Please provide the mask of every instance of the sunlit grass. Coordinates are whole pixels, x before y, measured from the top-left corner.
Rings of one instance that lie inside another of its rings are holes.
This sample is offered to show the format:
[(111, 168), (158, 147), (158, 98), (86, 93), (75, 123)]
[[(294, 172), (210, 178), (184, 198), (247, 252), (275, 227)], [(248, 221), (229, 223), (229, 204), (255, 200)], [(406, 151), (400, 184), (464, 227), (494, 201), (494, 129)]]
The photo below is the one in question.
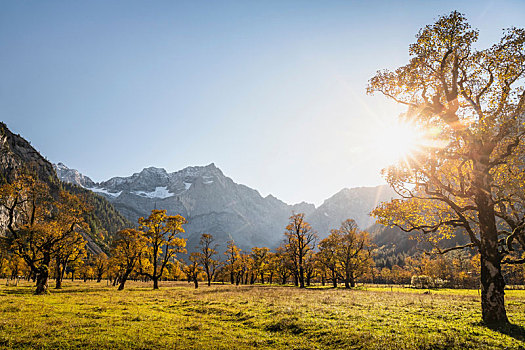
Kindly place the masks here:
[(33, 296), (31, 285), (24, 283), (18, 287), (0, 286), (0, 346), (4, 348), (88, 348), (92, 349), (123, 348), (150, 349), (165, 348), (224, 349), (263, 348), (290, 349), (367, 348), (374, 349), (499, 348), (525, 348), (524, 336), (519, 334), (525, 325), (525, 291), (508, 291), (507, 296), (507, 309), (511, 321), (518, 326), (510, 330), (510, 335), (488, 329), (480, 324), (480, 302), (477, 290), (431, 290), (429, 294), (423, 294), (426, 290), (380, 287), (369, 287), (352, 290), (321, 288), (302, 290), (293, 287), (212, 285), (195, 290), (187, 283), (161, 283), (161, 290), (153, 291), (148, 283), (130, 282), (127, 290), (120, 292), (104, 283), (86, 282), (67, 282), (63, 290), (44, 296)]

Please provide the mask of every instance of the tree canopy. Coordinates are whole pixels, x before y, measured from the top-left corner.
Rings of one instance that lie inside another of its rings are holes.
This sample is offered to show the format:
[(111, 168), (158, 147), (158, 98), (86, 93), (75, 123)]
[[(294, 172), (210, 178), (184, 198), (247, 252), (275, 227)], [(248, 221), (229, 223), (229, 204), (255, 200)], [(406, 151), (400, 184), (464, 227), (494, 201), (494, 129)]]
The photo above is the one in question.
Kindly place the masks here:
[[(524, 85), (525, 59), (525, 30), (516, 28), (508, 28), (499, 42), (486, 49), (478, 50), (475, 46), (479, 32), (470, 27), (464, 15), (454, 11), (421, 29), (409, 50), (411, 57), (408, 64), (393, 71), (381, 71), (369, 81), (368, 93), (379, 92), (397, 102), (407, 106), (407, 112), (400, 117), (404, 122), (411, 123), (425, 136), (419, 148), (403, 161), (384, 170), (385, 179), (403, 197), (380, 206), (372, 212), (383, 224), (396, 226), (408, 232), (421, 231), (437, 252), (443, 253), (452, 249), (468, 247), (476, 248), (481, 254), (482, 310), (483, 320), (487, 323), (508, 322), (504, 305), (504, 281), (501, 271), (501, 263), (525, 263), (522, 253), (525, 246), (525, 193), (524, 188), (525, 170), (525, 89)], [(465, 232), (471, 241), (468, 245), (446, 249), (440, 245), (441, 240), (459, 232)]]

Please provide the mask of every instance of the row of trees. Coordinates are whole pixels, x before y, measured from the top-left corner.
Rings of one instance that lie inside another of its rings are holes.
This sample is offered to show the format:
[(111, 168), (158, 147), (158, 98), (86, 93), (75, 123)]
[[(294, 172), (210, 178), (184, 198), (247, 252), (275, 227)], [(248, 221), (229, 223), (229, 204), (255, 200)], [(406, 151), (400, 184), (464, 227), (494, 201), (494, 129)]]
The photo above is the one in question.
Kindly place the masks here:
[(189, 263), (184, 267), (188, 281), (193, 281), (198, 288), (199, 269), (204, 274), (209, 285), (213, 279), (224, 281), (229, 280), (231, 284), (240, 284), (274, 282), (286, 284), (290, 278), (297, 287), (304, 288), (314, 280), (324, 282), (330, 279), (335, 287), (339, 281), (343, 281), (347, 288), (355, 286), (356, 280), (370, 270), (373, 265), (372, 254), (372, 246), (368, 233), (360, 231), (353, 220), (346, 220), (339, 229), (332, 230), (329, 236), (318, 243), (317, 235), (306, 221), (304, 214), (295, 214), (290, 217), (290, 221), (286, 228), (285, 237), (282, 244), (273, 253), (268, 247), (253, 247), (250, 252), (242, 252), (240, 248), (236, 246), (234, 241), (228, 241), (225, 253), (225, 260), (220, 262), (212, 235), (203, 234), (200, 241), (199, 251), (192, 253), (189, 258)]
[(332, 230), (328, 238), (321, 241), (317, 247), (317, 235), (304, 219), (304, 214), (295, 214), (291, 216), (285, 232), (285, 241), (272, 253), (268, 247), (253, 247), (250, 252), (242, 252), (233, 240), (228, 242), (223, 259), (219, 257), (214, 237), (210, 234), (202, 234), (196, 251), (191, 253), (185, 261), (176, 259), (176, 253), (184, 252), (185, 240), (177, 237), (177, 233), (183, 232), (182, 225), (185, 221), (181, 216), (169, 217), (164, 210), (153, 210), (149, 218), (139, 220), (141, 230), (129, 229), (119, 231), (111, 252), (113, 264), (119, 267), (115, 279), (120, 282), (119, 289), (123, 289), (126, 281), (129, 277), (138, 278), (144, 277), (153, 281), (153, 287), (158, 289), (158, 281), (168, 266), (175, 275), (183, 273), (189, 282), (193, 282), (196, 289), (200, 280), (206, 280), (209, 286), (213, 280), (228, 281), (233, 284), (264, 283), (277, 281), (284, 284), (291, 278), (297, 286), (303, 288), (311, 283), (314, 278), (322, 281), (331, 280), (335, 287), (340, 279), (349, 288), (355, 286), (356, 279), (368, 271), (373, 264), (370, 239), (367, 232), (360, 232), (353, 220), (348, 220), (343, 223), (340, 229)]
[[(342, 223), (340, 228), (331, 230), (327, 238), (319, 241), (317, 235), (306, 221), (304, 214), (294, 214), (286, 227), (282, 244), (273, 253), (268, 247), (255, 247), (245, 253), (232, 241), (228, 241), (223, 260), (219, 256), (214, 238), (211, 234), (202, 234), (197, 251), (192, 253), (184, 260), (177, 259), (177, 254), (185, 252), (186, 240), (180, 237), (186, 220), (180, 215), (170, 216), (163, 210), (153, 210), (148, 218), (139, 218), (139, 227), (119, 231), (114, 238), (109, 254), (88, 254), (83, 236), (87, 226), (82, 219), (82, 213), (89, 209), (83, 204), (82, 199), (65, 191), (59, 191), (54, 195), (47, 185), (27, 175), (21, 175), (14, 182), (0, 187), (1, 204), (8, 213), (7, 229), (9, 234), (4, 237), (0, 258), (0, 274), (14, 278), (23, 275), (36, 281), (36, 294), (47, 291), (47, 281), (50, 275), (55, 278), (56, 288), (61, 288), (64, 276), (101, 280), (105, 277), (122, 290), (128, 278), (152, 280), (154, 289), (159, 288), (159, 280), (163, 278), (179, 279), (186, 278), (198, 287), (198, 280), (206, 280), (209, 286), (213, 280), (224, 281), (228, 280), (233, 284), (276, 282), (284, 284), (290, 280), (302, 289), (313, 281), (324, 283), (329, 281), (335, 288), (340, 281), (348, 288), (355, 286), (357, 280), (384, 283), (408, 283), (413, 275), (427, 275), (444, 280), (455, 286), (472, 286), (479, 277), (467, 264), (442, 258), (407, 258), (402, 266), (379, 269), (373, 267), (373, 247), (368, 233), (359, 230), (355, 222), (349, 219)], [(519, 283), (522, 273), (514, 271), (512, 275)]]
[[(479, 282), (479, 255), (463, 254), (452, 251), (448, 255), (409, 257), (403, 259), (402, 264), (380, 268), (374, 268), (374, 247), (367, 232), (360, 231), (353, 220), (345, 220), (340, 228), (331, 230), (327, 238), (319, 241), (317, 235), (306, 221), (304, 214), (293, 214), (286, 228), (282, 244), (273, 253), (268, 247), (255, 247), (245, 253), (232, 241), (228, 241), (222, 260), (219, 256), (214, 238), (211, 234), (202, 234), (197, 250), (189, 255), (185, 260), (177, 259), (177, 254), (186, 252), (186, 240), (180, 237), (186, 220), (180, 215), (170, 216), (163, 210), (153, 210), (149, 218), (140, 218), (138, 228), (130, 228), (117, 232), (108, 257), (105, 253), (89, 254), (83, 237), (86, 227), (81, 214), (88, 209), (83, 203), (82, 199), (65, 191), (59, 191), (54, 195), (47, 185), (27, 175), (21, 175), (14, 182), (0, 187), (1, 203), (9, 219), (6, 225), (8, 234), (3, 238), (0, 253), (0, 274), (15, 279), (21, 274), (36, 281), (36, 293), (41, 294), (47, 290), (47, 281), (50, 276), (55, 277), (56, 288), (61, 288), (63, 277), (101, 280), (105, 277), (122, 290), (128, 278), (152, 280), (154, 290), (159, 287), (161, 278), (180, 279), (186, 278), (198, 287), (199, 280), (206, 280), (209, 286), (213, 280), (228, 281), (233, 284), (266, 283), (286, 283), (290, 280), (302, 289), (313, 281), (323, 283), (329, 282), (335, 287), (342, 282), (346, 288), (354, 287), (358, 280), (376, 283), (388, 283), (409, 284), (412, 277), (422, 275), (441, 280), (451, 287), (476, 287)], [(522, 284), (525, 277), (521, 264), (506, 270), (507, 281), (514, 284)]]

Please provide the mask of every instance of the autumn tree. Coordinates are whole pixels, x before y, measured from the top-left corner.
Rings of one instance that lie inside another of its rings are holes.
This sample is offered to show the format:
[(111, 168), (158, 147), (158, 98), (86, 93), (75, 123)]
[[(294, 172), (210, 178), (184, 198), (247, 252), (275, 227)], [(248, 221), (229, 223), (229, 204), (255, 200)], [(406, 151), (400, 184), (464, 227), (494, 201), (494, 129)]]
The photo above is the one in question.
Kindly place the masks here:
[(228, 271), (230, 275), (230, 280), (231, 284), (234, 284), (236, 275), (238, 273), (237, 268), (238, 270), (238, 261), (240, 257), (240, 249), (235, 244), (234, 240), (227, 241), (227, 248), (224, 254), (226, 258), (225, 266)]
[(317, 265), (318, 261), (317, 260), (317, 254), (312, 250), (311, 250), (306, 253), (304, 260), (304, 268), (305, 282), (306, 286), (310, 286), (313, 278), (315, 278), (316, 275), (318, 271), (317, 270), (318, 266)]
[(111, 261), (112, 265), (118, 267), (118, 276), (115, 276), (115, 284), (118, 280), (120, 282), (118, 290), (123, 290), (126, 282), (129, 276), (138, 265), (143, 253), (147, 248), (148, 240), (141, 231), (134, 229), (125, 229), (118, 232), (112, 246), (111, 253)]
[(274, 276), (279, 273), (278, 272), (279, 263), (279, 256), (276, 254), (278, 253), (270, 252), (268, 254), (267, 262), (268, 282), (270, 284), (272, 284), (274, 280)]
[(250, 254), (241, 252), (239, 258), (237, 262), (237, 272), (236, 285), (243, 284), (247, 284), (248, 282), (248, 277), (251, 266), (252, 260)]
[(504, 300), (505, 283), (502, 273), (502, 264), (525, 263), (524, 259), (517, 254), (525, 248), (525, 213), (524, 209), (525, 157), (524, 131), (525, 91), (523, 80), (525, 69), (525, 29), (511, 28), (505, 31), (500, 41), (487, 49), (477, 50), (474, 45), (478, 38), (478, 31), (471, 28), (462, 14), (455, 11), (420, 30), (416, 42), (409, 47), (410, 62), (394, 71), (381, 71), (369, 81), (368, 93), (379, 92), (408, 108), (403, 118), (425, 134), (426, 142), (405, 161), (384, 170), (385, 179), (403, 198), (382, 205), (373, 212), (384, 225), (393, 225), (409, 232), (422, 232), (440, 253), (462, 247), (444, 248), (439, 242), (461, 230), (471, 239), (465, 247), (477, 248), (481, 256), (481, 301), (483, 321), (487, 324), (508, 322)]
[(251, 251), (251, 257), (253, 262), (252, 265), (252, 272), (254, 276), (259, 277), (262, 284), (264, 284), (264, 275), (267, 268), (268, 263), (268, 259), (270, 250), (266, 247), (253, 247)]
[(290, 221), (286, 228), (285, 235), (286, 249), (294, 265), (296, 276), (297, 276), (300, 288), (305, 288), (305, 258), (308, 252), (314, 248), (317, 238), (317, 234), (312, 229), (309, 223), (304, 220), (305, 214), (300, 213), (298, 214), (294, 214), (290, 217)]
[(79, 272), (80, 276), (85, 283), (88, 279), (92, 279), (94, 275), (94, 271), (93, 267), (89, 262), (89, 261), (84, 260), (81, 265), (79, 269)]
[(207, 283), (209, 287), (219, 265), (219, 261), (214, 259), (214, 256), (217, 255), (215, 240), (213, 235), (204, 233), (201, 236), (199, 243), (199, 250), (198, 255), (199, 261), (202, 266), (207, 277)]
[(341, 268), (341, 277), (345, 284), (345, 288), (355, 287), (356, 278), (364, 274), (372, 266), (373, 262), (371, 255), (371, 243), (368, 232), (360, 231), (354, 220), (348, 219), (342, 223), (338, 230), (332, 230), (331, 236), (333, 234), (337, 243), (336, 254), (336, 258)]
[(283, 285), (287, 283), (288, 278), (294, 269), (293, 267), (293, 263), (289, 255), (285, 246), (282, 245), (277, 248), (275, 255), (275, 269), (280, 281), (279, 283)]
[(67, 238), (60, 242), (57, 246), (54, 253), (55, 267), (55, 289), (61, 289), (63, 279), (67, 266), (83, 259), (86, 255), (86, 250), (85, 248), (86, 242), (81, 234), (77, 232), (74, 232)]
[(194, 252), (190, 254), (189, 259), (189, 263), (185, 265), (184, 270), (189, 279), (189, 280), (193, 281), (195, 289), (199, 288), (198, 287), (198, 284), (199, 274), (202, 270), (201, 266), (200, 265), (200, 257), (198, 253)]
[(337, 288), (337, 284), (339, 275), (339, 267), (337, 250), (339, 243), (339, 238), (337, 234), (330, 234), (328, 237), (320, 241), (318, 245), (319, 251), (317, 257), (320, 264), (328, 271), (329, 275), (329, 279), (331, 280), (333, 288)]
[(95, 278), (96, 276), (97, 283), (101, 282), (102, 278), (108, 267), (108, 260), (109, 260), (107, 256), (104, 252), (97, 253), (99, 254), (94, 255), (92, 261), (95, 273)]
[(20, 175), (11, 183), (4, 184), (0, 189), (0, 204), (7, 213), (7, 234), (3, 239), (11, 251), (21, 257), (29, 267), (36, 280), (36, 287), (35, 294), (42, 294), (47, 293), (51, 259), (62, 243), (69, 240), (81, 230), (86, 230), (86, 225), (81, 215), (88, 209), (80, 198), (65, 191), (59, 191), (53, 195), (47, 184), (28, 175)]
[(178, 236), (185, 231), (182, 225), (186, 223), (185, 218), (179, 215), (169, 216), (166, 214), (166, 210), (160, 210), (154, 209), (148, 218), (139, 218), (140, 227), (143, 231), (147, 242), (147, 248), (143, 253), (144, 261), (139, 265), (141, 274), (146, 276), (153, 281), (153, 289), (159, 289), (158, 282), (162, 275), (167, 264), (176, 257), (176, 253), (185, 252), (186, 240)]

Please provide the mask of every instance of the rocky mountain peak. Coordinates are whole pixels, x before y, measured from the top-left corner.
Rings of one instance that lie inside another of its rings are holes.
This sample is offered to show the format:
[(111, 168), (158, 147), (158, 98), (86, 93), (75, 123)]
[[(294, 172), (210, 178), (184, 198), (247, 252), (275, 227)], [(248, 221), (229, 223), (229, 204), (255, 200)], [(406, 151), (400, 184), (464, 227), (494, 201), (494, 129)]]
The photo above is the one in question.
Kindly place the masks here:
[(53, 164), (53, 167), (57, 174), (57, 175), (62, 181), (78, 185), (85, 188), (89, 188), (94, 187), (95, 183), (88, 177), (80, 173), (78, 170), (69, 168), (63, 163), (59, 162), (58, 164)]

